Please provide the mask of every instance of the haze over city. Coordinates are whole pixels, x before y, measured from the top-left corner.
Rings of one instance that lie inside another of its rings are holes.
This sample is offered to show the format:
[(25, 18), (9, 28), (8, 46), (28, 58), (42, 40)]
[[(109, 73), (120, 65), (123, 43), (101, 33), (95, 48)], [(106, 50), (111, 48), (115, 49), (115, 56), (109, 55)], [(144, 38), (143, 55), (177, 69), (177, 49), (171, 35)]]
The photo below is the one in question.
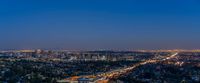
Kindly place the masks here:
[(0, 46), (0, 50), (13, 49), (35, 49), (39, 48), (44, 49), (57, 49), (80, 50), (115, 49), (119, 50), (140, 49), (198, 49), (200, 46), (199, 42), (200, 42), (199, 36), (200, 34), (200, 2), (197, 0), (150, 0), (124, 0), (126, 1), (118, 0), (88, 0), (84, 1), (80, 0), (58, 0), (60, 1), (52, 0), (5, 0), (0, 2), (0, 39), (1, 37)]

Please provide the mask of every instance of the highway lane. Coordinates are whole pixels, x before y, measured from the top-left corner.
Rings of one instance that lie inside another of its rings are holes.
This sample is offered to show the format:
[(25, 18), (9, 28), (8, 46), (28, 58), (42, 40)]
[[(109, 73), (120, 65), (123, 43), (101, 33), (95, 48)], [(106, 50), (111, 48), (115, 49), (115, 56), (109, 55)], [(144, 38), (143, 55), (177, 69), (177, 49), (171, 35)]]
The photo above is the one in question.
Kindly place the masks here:
[[(72, 82), (74, 78), (81, 78), (79, 77), (88, 78), (92, 78), (97, 79), (93, 82), (90, 83), (108, 83), (110, 79), (117, 78), (123, 75), (125, 75), (131, 72), (133, 72), (131, 71), (138, 67), (144, 65), (151, 63), (157, 63), (163, 61), (169, 60), (173, 58), (177, 55), (179, 54), (177, 53), (173, 53), (172, 55), (168, 55), (160, 57), (159, 56), (145, 61), (137, 63), (131, 66), (124, 68), (122, 68), (114, 70), (108, 72), (100, 73), (92, 75), (90, 75), (78, 76), (67, 79), (67, 81), (71, 82), (71, 80)], [(63, 81), (62, 79), (61, 81)], [(66, 81), (65, 79), (64, 81)]]
[(139, 66), (140, 66), (151, 63), (156, 63), (162, 61), (168, 60), (173, 58), (177, 55), (179, 54), (177, 53), (173, 53), (172, 55), (168, 56), (163, 59), (157, 60), (156, 59), (154, 60), (155, 59), (150, 60), (146, 60), (146, 61), (135, 64), (133, 66), (121, 69), (119, 69), (111, 71), (104, 73), (102, 73), (95, 76), (100, 77), (102, 78), (100, 79), (109, 79), (116, 78), (124, 74), (126, 74), (130, 72), (132, 72), (130, 71), (138, 67)]

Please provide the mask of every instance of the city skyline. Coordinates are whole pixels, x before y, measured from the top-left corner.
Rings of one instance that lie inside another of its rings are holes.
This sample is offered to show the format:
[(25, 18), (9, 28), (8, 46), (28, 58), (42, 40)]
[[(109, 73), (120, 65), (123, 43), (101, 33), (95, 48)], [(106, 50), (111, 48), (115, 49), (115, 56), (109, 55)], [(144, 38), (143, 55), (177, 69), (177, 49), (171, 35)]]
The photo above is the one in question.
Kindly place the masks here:
[(15, 49), (55, 49), (78, 50), (96, 50), (100, 49), (129, 50), (145, 49), (149, 50), (162, 49), (200, 49), (200, 39), (198, 38), (200, 34), (200, 19), (200, 2), (196, 0), (189, 0), (191, 1), (183, 0), (168, 0), (164, 1), (156, 0), (155, 1), (141, 0), (140, 1), (136, 0), (118, 1), (114, 0), (106, 1), (108, 0), (95, 1), (91, 0), (85, 1), (78, 0), (68, 1), (64, 0), (58, 1), (51, 0), (45, 1), (39, 1), (33, 0), (29, 1), (25, 0), (18, 1), (12, 0), (6, 1), (0, 1), (0, 39), (1, 37), (0, 46), (0, 50)]

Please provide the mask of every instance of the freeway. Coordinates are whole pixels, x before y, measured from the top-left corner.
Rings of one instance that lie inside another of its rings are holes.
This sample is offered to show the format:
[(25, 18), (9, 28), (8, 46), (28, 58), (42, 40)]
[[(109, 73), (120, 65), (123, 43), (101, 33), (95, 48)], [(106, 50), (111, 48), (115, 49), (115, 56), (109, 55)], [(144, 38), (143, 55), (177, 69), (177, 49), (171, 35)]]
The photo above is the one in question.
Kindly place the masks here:
[(96, 75), (96, 76), (101, 78), (102, 79), (109, 79), (116, 78), (120, 76), (128, 73), (131, 72), (131, 71), (139, 66), (140, 66), (151, 63), (156, 63), (162, 61), (168, 60), (173, 58), (177, 55), (179, 54), (177, 53), (173, 53), (172, 55), (165, 57), (159, 60), (157, 59), (153, 59), (144, 61), (133, 65), (129, 67), (115, 70), (103, 73)]
[(72, 77), (64, 80), (60, 80), (57, 82), (61, 83), (60, 82), (62, 83), (68, 81), (66, 82), (74, 83), (74, 82), (76, 83), (77, 79), (80, 78), (87, 78), (96, 79), (89, 83), (108, 83), (110, 79), (117, 78), (123, 75), (125, 75), (129, 73), (136, 68), (143, 65), (151, 63), (155, 63), (163, 61), (169, 60), (173, 58), (177, 55), (179, 54), (177, 53), (172, 53), (174, 54), (163, 56), (158, 56), (148, 60), (146, 60), (142, 62), (137, 63), (131, 66), (124, 68), (122, 68), (106, 72), (102, 73), (100, 73), (93, 75), (78, 76)]

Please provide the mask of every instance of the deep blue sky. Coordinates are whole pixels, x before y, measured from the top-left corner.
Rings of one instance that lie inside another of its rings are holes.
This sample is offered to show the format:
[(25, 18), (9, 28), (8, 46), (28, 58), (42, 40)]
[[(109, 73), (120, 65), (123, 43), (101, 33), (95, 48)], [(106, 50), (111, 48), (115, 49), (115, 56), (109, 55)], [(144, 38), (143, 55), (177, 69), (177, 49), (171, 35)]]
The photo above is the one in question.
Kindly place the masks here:
[(79, 49), (83, 50), (100, 49), (119, 49), (123, 50), (132, 49), (174, 49), (178, 48), (185, 49), (195, 49), (200, 48), (200, 0), (0, 0), (0, 49), (33, 49), (37, 48), (52, 49)]

